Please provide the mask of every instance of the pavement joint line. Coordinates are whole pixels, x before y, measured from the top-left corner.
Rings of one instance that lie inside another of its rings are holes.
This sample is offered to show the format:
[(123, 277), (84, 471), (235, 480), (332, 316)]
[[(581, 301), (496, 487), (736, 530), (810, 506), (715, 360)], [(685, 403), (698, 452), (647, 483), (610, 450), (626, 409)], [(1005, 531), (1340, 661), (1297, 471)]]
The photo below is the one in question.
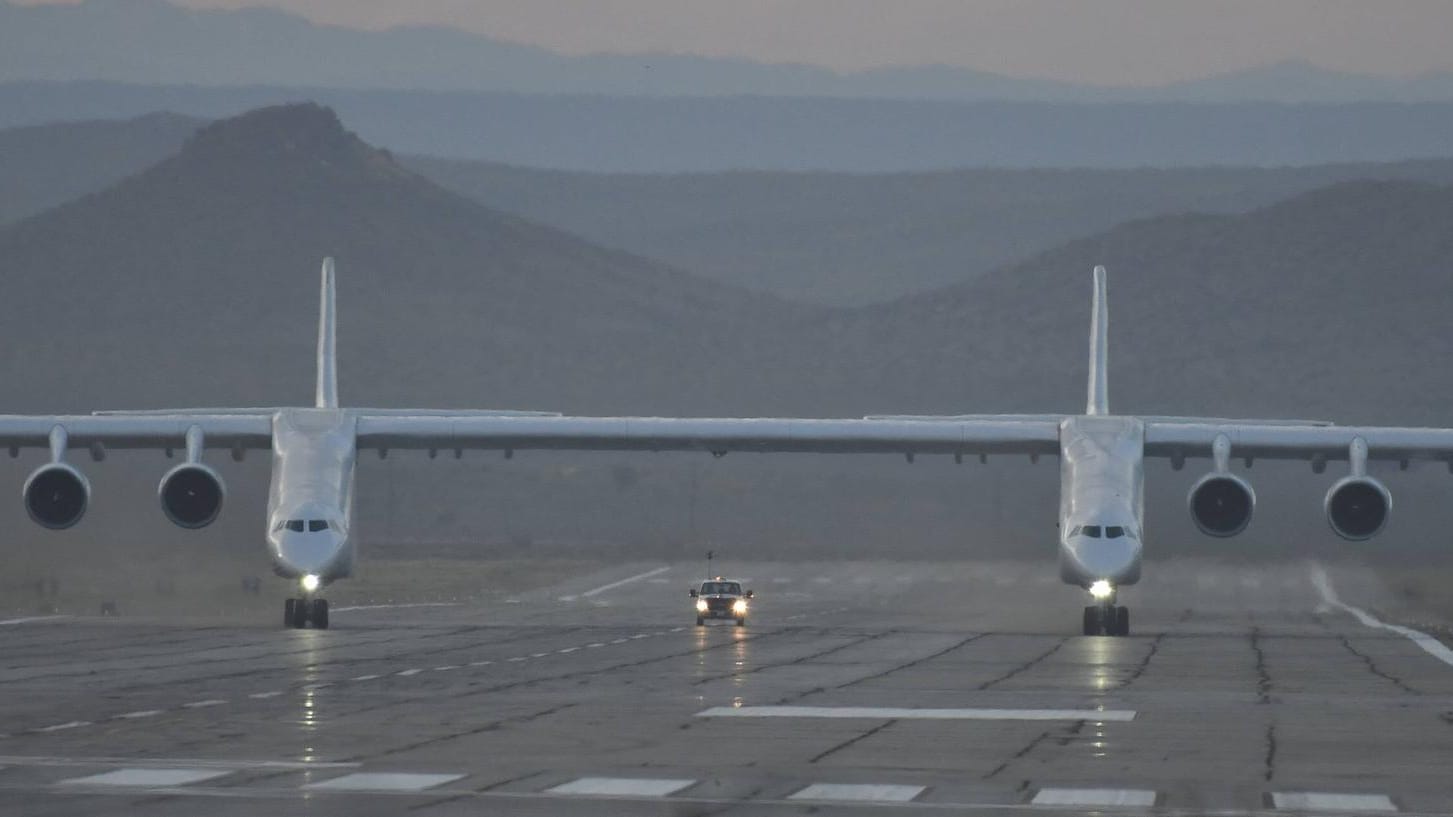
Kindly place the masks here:
[(926, 708), (775, 706), (722, 706), (709, 708), (696, 713), (695, 717), (704, 718), (736, 717), (741, 718), (811, 718), (891, 720), (895, 719), (926, 720), (994, 720), (1037, 721), (1060, 720), (1099, 722), (1126, 722), (1134, 720), (1137, 713), (1133, 710), (1061, 709)]
[(1453, 650), (1434, 637), (1411, 628), (1385, 623), (1360, 608), (1342, 602), (1338, 596), (1329, 576), (1322, 564), (1314, 563), (1311, 573), (1311, 580), (1325, 604), (1353, 615), (1364, 626), (1374, 629), (1381, 629), (1402, 635), (1410, 640), (1434, 658), (1453, 668)]
[(586, 591), (580, 594), (581, 597), (591, 597), (627, 584), (662, 574), (670, 570), (670, 566), (664, 566)]

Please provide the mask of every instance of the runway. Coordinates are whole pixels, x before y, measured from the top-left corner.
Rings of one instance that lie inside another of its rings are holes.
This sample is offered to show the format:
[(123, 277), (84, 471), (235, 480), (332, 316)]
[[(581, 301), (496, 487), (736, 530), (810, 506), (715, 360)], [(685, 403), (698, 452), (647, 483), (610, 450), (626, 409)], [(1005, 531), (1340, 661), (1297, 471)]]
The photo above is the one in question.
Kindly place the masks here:
[(1453, 814), (1453, 667), (1409, 632), (1386, 630), (1397, 603), (1366, 569), (1302, 563), (1240, 567), (1191, 561), (1147, 564), (1144, 584), (1121, 594), (1132, 611), (1132, 636), (1122, 639), (1078, 636), (1082, 592), (1058, 584), (1052, 562), (755, 564), (731, 566), (759, 595), (748, 626), (695, 626), (686, 591), (700, 566), (627, 563), (510, 598), (459, 604), (339, 607), (331, 631), (298, 631), (233, 621), (26, 616), (0, 622), (0, 814), (632, 815), (964, 812), (1141, 814)]

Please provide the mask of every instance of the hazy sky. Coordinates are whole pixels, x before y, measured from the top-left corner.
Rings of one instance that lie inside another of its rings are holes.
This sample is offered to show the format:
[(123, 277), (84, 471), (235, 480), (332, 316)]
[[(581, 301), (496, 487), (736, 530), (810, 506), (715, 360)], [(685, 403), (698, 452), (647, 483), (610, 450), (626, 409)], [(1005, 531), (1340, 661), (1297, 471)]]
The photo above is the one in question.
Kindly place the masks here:
[[(667, 51), (780, 62), (805, 62), (846, 70), (885, 65), (945, 63), (1011, 74), (1113, 84), (1155, 84), (1297, 58), (1329, 68), (1379, 74), (1408, 74), (1453, 67), (1453, 0), (268, 0), (180, 0), (197, 9), (268, 5), (296, 12), (316, 21), (373, 29), (405, 24), (443, 24), (568, 53)], [(27, 3), (73, 0), (20, 0)]]

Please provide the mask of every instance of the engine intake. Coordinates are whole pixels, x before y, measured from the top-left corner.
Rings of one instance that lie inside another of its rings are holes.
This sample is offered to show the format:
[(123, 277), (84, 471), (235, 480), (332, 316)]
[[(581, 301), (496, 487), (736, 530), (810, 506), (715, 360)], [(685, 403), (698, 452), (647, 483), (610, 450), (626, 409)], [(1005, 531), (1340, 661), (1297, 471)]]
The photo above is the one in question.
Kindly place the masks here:
[(1361, 541), (1373, 537), (1385, 526), (1391, 509), (1392, 499), (1389, 491), (1377, 480), (1364, 476), (1348, 476), (1337, 482), (1329, 489), (1324, 503), (1329, 525), (1338, 536), (1351, 541)]
[(90, 495), (90, 485), (81, 473), (69, 465), (62, 463), (52, 463), (36, 469), (26, 481), (23, 488), (24, 504), (29, 515), (34, 522), (48, 529), (59, 530), (70, 528), (82, 519), (88, 507)]
[(1213, 537), (1224, 538), (1240, 534), (1249, 524), (1255, 507), (1255, 493), (1245, 480), (1228, 473), (1211, 473), (1201, 478), (1191, 489), (1188, 495), (1188, 506), (1193, 522), (1202, 533)]
[(219, 515), (225, 496), (225, 487), (219, 475), (209, 467), (196, 463), (185, 463), (175, 467), (164, 475), (158, 486), (158, 495), (163, 512), (171, 522), (182, 528), (197, 529), (210, 525)]

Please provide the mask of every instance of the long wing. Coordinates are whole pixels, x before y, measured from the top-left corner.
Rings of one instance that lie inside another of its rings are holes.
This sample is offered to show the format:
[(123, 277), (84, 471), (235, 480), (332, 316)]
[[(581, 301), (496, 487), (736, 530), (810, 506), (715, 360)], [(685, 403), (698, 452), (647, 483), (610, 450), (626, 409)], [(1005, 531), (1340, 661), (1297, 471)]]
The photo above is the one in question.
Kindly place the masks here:
[(108, 449), (150, 448), (154, 449), (185, 448), (188, 431), (194, 426), (202, 429), (204, 446), (211, 448), (250, 449), (271, 448), (272, 420), (267, 414), (220, 414), (114, 416), (108, 415), (0, 416), (0, 444), (14, 452), (21, 448), (38, 447), (89, 448), (98, 456)]
[(631, 451), (704, 451), (720, 454), (736, 451), (830, 453), (970, 454), (1015, 453), (1038, 455), (1058, 455), (1058, 422), (1053, 419), (976, 419), (972, 420), (842, 419), (560, 417), (436, 415), (418, 416), (359, 414), (357, 428), (358, 447), (377, 449), (485, 449), (508, 450), (559, 449)]
[(1393, 460), (1439, 460), (1453, 463), (1453, 429), (1343, 426), (1300, 426), (1244, 421), (1236, 423), (1168, 423), (1151, 421), (1145, 426), (1145, 452), (1147, 456), (1174, 458), (1210, 457), (1217, 437), (1224, 435), (1229, 443), (1230, 457), (1323, 461), (1348, 460), (1354, 442), (1360, 440), (1365, 444), (1368, 459)]

